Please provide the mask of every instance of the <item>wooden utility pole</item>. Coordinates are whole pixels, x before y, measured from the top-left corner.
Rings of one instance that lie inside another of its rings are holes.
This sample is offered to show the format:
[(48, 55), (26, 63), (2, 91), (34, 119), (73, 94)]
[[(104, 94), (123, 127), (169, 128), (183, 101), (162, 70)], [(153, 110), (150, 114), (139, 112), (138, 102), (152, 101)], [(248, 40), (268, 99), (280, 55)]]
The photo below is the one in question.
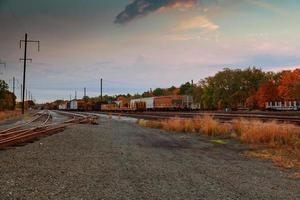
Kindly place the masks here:
[[(25, 40), (20, 40), (20, 47), (21, 49), (21, 45), (23, 41), (25, 45), (24, 48), (24, 61), (23, 78), (23, 85), (22, 92), (23, 90), (22, 95), (22, 114), (26, 113), (25, 112), (25, 100), (24, 102), (26, 83), (26, 72), (27, 56), (27, 43), (29, 42), (34, 43), (38, 43), (38, 52), (40, 49), (40, 41), (28, 40), (28, 36), (26, 32), (25, 35)], [(26, 94), (27, 96), (27, 93)]]
[[(0, 59), (0, 65), (3, 65), (5, 71), (6, 67), (6, 63), (1, 61)], [(2, 70), (1, 72), (0, 70), (0, 74), (3, 74)]]
[(102, 77), (100, 80), (100, 111), (103, 109), (101, 108), (102, 106)]
[(23, 95), (21, 94), (23, 94), (22, 89), (22, 83), (20, 86), (21, 96), (20, 95), (21, 100)]
[(13, 93), (15, 96), (15, 77), (13, 77)]

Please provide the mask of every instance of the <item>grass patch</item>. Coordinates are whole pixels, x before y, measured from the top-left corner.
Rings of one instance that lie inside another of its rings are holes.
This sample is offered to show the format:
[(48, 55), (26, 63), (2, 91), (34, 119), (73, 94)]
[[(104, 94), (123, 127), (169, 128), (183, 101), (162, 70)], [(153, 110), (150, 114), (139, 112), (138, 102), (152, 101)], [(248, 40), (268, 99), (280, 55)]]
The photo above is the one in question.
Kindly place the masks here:
[[(244, 155), (272, 160), (277, 166), (285, 168), (296, 168), (300, 173), (300, 129), (297, 125), (275, 122), (277, 121), (264, 122), (257, 120), (247, 120), (243, 119), (235, 120), (229, 123), (222, 123), (207, 114), (203, 116), (197, 116), (191, 119), (179, 118), (178, 117), (165, 120), (138, 120), (138, 124), (145, 127), (162, 129), (171, 132), (184, 132), (196, 134), (202, 134), (213, 137), (211, 141), (217, 144), (226, 144), (227, 142), (221, 139), (228, 138), (233, 138), (247, 144), (253, 146), (256, 150), (247, 152)], [(257, 150), (261, 148), (262, 146), (263, 150)]]
[(228, 142), (224, 140), (220, 139), (215, 139), (211, 140), (213, 143), (220, 144), (227, 144)]

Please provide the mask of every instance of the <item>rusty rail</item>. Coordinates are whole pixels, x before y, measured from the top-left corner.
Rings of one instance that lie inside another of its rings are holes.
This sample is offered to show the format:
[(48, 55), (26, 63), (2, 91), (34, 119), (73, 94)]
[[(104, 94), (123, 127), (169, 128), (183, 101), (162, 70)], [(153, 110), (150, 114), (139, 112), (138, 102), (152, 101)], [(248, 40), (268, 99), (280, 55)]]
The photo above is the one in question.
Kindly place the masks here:
[(86, 123), (91, 123), (94, 119), (95, 121), (95, 116), (74, 114), (70, 114), (73, 118), (69, 120), (65, 121), (60, 124), (49, 124), (50, 118), (51, 120), (51, 115), (49, 111), (47, 119), (35, 127), (24, 129), (18, 130), (18, 129), (23, 126), (17, 126), (7, 130), (0, 135), (0, 149), (6, 148), (14, 145), (21, 144), (25, 142), (32, 141), (41, 137), (54, 134), (62, 131), (68, 126), (73, 124)]

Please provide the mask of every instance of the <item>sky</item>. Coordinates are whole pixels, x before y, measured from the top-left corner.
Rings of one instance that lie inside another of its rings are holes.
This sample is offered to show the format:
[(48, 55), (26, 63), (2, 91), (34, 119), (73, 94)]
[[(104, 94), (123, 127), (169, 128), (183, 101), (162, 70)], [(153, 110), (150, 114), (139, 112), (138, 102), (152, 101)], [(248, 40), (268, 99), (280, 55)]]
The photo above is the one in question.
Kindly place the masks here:
[(6, 80), (12, 87), (12, 77), (16, 77), (17, 81), (16, 95), (20, 101), (20, 85), (22, 81), (23, 63), (18, 60), (24, 56), (24, 44), (20, 50), (19, 41), (24, 39), (24, 34), (28, 33), (28, 39), (40, 41), (40, 52), (37, 51), (37, 45), (33, 43), (28, 44), (28, 58), (32, 58), (32, 63), (27, 63), (27, 88), (39, 103), (57, 99), (65, 99), (74, 98), (76, 89), (78, 98), (83, 97), (83, 88), (87, 87), (87, 96), (98, 96), (100, 88), (100, 78), (103, 78), (103, 92), (110, 95), (124, 93), (141, 93), (151, 88), (177, 86), (193, 79), (195, 83), (205, 77), (213, 75), (224, 68), (246, 68), (250, 66), (256, 66), (266, 71), (278, 71), (284, 69), (292, 69), (300, 66), (300, 28), (299, 24), (300, 14), (300, 0), (142, 0), (0, 0), (0, 60), (6, 63), (6, 68), (0, 65), (0, 79)]

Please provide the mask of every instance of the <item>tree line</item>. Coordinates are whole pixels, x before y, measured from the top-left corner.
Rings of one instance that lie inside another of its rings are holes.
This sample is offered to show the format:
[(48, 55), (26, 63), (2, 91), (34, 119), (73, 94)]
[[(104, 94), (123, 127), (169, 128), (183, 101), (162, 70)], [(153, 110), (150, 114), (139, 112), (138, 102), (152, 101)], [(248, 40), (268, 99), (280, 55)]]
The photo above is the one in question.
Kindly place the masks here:
[(252, 109), (265, 107), (265, 103), (271, 101), (293, 101), (295, 100), (300, 101), (300, 69), (290, 70), (286, 70), (279, 72), (265, 72), (261, 69), (255, 67), (243, 69), (232, 69), (226, 68), (212, 76), (204, 78), (196, 84), (186, 83), (177, 88), (173, 86), (169, 88), (157, 88), (152, 91), (144, 92), (141, 97), (171, 95), (193, 95), (194, 103), (199, 105), (203, 109), (212, 110), (230, 108), (234, 109), (241, 108), (247, 108)]
[(16, 106), (16, 96), (11, 92), (7, 89), (9, 88), (7, 83), (3, 80), (0, 80), (0, 111), (7, 110), (14, 110)]
[[(291, 70), (287, 70), (279, 72), (266, 72), (261, 69), (254, 67), (250, 67), (245, 69), (233, 69), (225, 68), (213, 76), (207, 77), (194, 84), (187, 82), (178, 87), (172, 86), (168, 88), (157, 88), (145, 92), (141, 94), (135, 94), (117, 95), (113, 96), (105, 95), (102, 98), (102, 103), (111, 103), (117, 100), (125, 102), (128, 104), (131, 99), (145, 97), (175, 95), (189, 95), (193, 96), (194, 104), (198, 105), (201, 109), (209, 110), (224, 109), (229, 108), (234, 109), (243, 108), (254, 109), (258, 108), (262, 109), (265, 107), (265, 103), (271, 101), (289, 101), (300, 100), (300, 69)], [(90, 103), (96, 103), (101, 101), (100, 97), (94, 97), (90, 98), (86, 96), (84, 100)]]

